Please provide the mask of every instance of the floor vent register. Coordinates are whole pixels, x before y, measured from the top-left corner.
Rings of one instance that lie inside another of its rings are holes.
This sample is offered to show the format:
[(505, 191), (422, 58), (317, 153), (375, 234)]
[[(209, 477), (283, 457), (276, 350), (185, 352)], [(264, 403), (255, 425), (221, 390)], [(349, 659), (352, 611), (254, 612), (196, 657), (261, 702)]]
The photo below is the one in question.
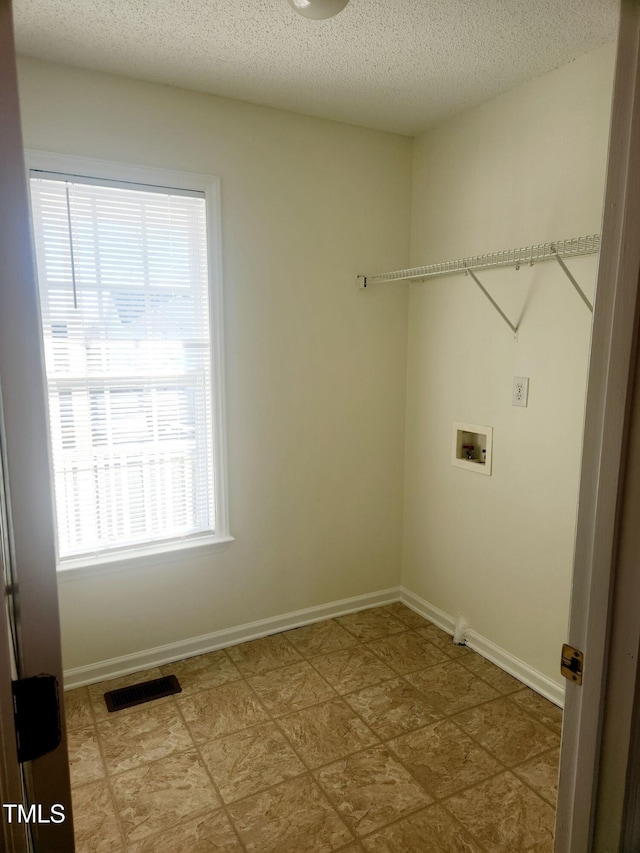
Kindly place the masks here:
[(104, 697), (108, 711), (113, 712), (182, 692), (179, 682), (175, 675), (168, 676), (106, 692)]

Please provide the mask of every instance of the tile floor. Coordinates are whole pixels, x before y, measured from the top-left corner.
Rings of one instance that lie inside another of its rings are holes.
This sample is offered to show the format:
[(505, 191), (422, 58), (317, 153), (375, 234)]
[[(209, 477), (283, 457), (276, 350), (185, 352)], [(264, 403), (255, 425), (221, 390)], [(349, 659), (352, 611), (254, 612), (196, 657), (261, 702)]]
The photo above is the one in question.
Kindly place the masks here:
[[(66, 693), (77, 853), (201, 853), (213, 851), (260, 853), (481, 853), (552, 852), (561, 711), (470, 650), (452, 645), (450, 637), (398, 602), (305, 627), (140, 673)], [(106, 690), (175, 672), (183, 693), (108, 715), (102, 694)]]

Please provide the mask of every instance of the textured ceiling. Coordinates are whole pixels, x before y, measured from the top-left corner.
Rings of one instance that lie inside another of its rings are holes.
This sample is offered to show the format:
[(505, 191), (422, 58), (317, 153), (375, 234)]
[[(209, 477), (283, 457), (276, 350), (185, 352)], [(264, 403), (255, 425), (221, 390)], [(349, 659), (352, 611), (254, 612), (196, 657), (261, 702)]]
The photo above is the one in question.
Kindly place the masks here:
[(64, 63), (121, 74), (412, 136), (455, 112), (487, 100), (615, 38), (619, 0), (352, 0), (345, 10), (330, 20), (312, 22), (297, 15), (285, 0), (13, 0), (18, 49), (22, 53)]

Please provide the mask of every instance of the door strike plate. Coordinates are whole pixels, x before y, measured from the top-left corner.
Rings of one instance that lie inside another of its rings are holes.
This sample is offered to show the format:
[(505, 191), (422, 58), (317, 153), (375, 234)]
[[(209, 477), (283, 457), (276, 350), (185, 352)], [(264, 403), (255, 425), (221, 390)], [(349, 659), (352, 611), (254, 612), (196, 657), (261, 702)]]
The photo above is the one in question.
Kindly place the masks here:
[(569, 680), (578, 685), (582, 685), (584, 655), (581, 651), (565, 643), (562, 648), (561, 669), (561, 674)]

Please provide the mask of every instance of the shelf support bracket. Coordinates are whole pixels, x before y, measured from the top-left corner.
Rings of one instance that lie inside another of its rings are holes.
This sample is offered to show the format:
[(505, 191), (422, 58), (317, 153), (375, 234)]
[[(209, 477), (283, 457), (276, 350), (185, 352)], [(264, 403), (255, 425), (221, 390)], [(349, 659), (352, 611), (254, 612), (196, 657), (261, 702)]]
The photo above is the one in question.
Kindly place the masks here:
[(467, 267), (466, 271), (472, 278), (476, 284), (513, 332), (517, 338), (518, 329), (509, 319), (479, 280), (474, 272), (471, 268)]
[(585, 304), (591, 313), (593, 313), (593, 306), (584, 292), (579, 285), (575, 278), (562, 259), (555, 248), (556, 247), (552, 247), (554, 254), (556, 260), (570, 281)]

